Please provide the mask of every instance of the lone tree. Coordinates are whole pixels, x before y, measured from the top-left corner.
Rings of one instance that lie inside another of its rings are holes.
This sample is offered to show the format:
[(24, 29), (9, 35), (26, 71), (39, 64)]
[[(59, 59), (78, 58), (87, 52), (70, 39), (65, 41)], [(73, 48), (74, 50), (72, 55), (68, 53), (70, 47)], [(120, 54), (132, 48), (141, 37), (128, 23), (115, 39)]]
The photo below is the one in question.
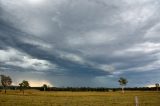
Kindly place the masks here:
[(24, 94), (24, 89), (28, 88), (29, 86), (30, 88), (29, 83), (29, 82), (25, 80), (23, 80), (20, 84), (19, 82), (20, 90), (23, 91), (23, 96)]
[(1, 77), (1, 83), (5, 90), (5, 95), (6, 93), (6, 91), (7, 87), (11, 85), (12, 83), (12, 78), (11, 80), (10, 76), (0, 75)]
[(124, 88), (128, 82), (127, 79), (126, 79), (122, 77), (120, 77), (118, 81), (121, 86), (122, 89), (122, 93), (124, 93)]
[(46, 91), (48, 87), (47, 84), (43, 84), (43, 86), (42, 86), (44, 90), (45, 91)]
[(159, 84), (157, 83), (155, 85), (158, 92), (159, 88)]

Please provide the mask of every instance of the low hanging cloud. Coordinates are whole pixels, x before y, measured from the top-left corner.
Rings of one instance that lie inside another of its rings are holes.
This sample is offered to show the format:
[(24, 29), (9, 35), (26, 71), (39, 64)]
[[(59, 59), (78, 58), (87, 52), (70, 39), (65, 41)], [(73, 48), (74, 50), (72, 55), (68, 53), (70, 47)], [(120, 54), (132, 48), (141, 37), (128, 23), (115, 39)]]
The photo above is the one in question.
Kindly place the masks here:
[[(43, 76), (45, 80), (49, 81), (52, 85), (61, 86), (101, 86), (116, 87), (118, 86), (117, 81), (119, 77), (123, 76), (128, 78), (129, 82), (133, 82), (128, 86), (144, 86), (151, 85), (160, 81), (157, 75), (159, 75), (160, 63), (159, 61), (160, 53), (159, 45), (160, 37), (158, 36), (160, 27), (160, 13), (158, 12), (160, 8), (160, 2), (156, 0), (123, 0), (119, 1), (115, 0), (70, 0), (23, 0), (19, 1), (15, 0), (0, 0), (0, 70), (6, 74), (16, 70), (24, 70), (20, 71), (22, 79), (25, 75), (21, 73), (27, 73), (28, 76), (34, 73), (38, 75), (42, 73), (42, 76), (32, 77), (31, 79), (36, 80)], [(135, 78), (141, 79), (141, 83), (136, 83)], [(16, 78), (17, 74), (12, 74), (12, 77)], [(146, 82), (146, 80), (151, 80), (150, 82)], [(149, 78), (148, 75), (152, 75)]]
[(8, 65), (15, 66), (27, 69), (36, 70), (49, 70), (51, 68), (56, 68), (56, 65), (55, 64), (51, 64), (51, 63), (45, 60), (41, 60), (39, 59), (33, 58), (27, 54), (21, 52), (12, 48), (8, 48), (7, 50), (0, 50), (0, 58), (1, 58), (0, 62), (5, 65)]

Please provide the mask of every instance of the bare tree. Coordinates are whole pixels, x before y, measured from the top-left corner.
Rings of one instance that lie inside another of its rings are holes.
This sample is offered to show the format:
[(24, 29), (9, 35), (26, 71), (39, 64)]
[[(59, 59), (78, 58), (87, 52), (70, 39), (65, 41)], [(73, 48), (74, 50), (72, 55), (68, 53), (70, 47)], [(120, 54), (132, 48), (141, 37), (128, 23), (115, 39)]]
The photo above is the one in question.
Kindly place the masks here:
[(121, 86), (122, 89), (122, 93), (124, 93), (124, 88), (128, 82), (127, 79), (126, 79), (122, 77), (120, 77), (118, 81)]
[(29, 86), (30, 88), (29, 83), (29, 82), (25, 80), (23, 80), (20, 84), (19, 82), (20, 90), (23, 91), (23, 96), (24, 94), (24, 89), (28, 88)]
[(11, 80), (10, 76), (0, 75), (1, 77), (1, 83), (5, 90), (5, 95), (6, 93), (6, 91), (7, 87), (11, 85), (12, 83), (12, 78)]

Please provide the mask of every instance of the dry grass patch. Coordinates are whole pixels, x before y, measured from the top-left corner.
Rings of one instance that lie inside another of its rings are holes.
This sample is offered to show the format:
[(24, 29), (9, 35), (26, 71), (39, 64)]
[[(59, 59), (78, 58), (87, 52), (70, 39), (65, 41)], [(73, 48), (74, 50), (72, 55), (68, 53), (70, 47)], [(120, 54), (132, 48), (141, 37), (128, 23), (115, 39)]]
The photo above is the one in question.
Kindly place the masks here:
[(135, 106), (134, 99), (135, 96), (138, 96), (139, 100), (140, 106), (159, 106), (160, 102), (160, 92), (127, 92), (124, 94), (123, 94), (120, 92), (46, 92), (34, 90), (26, 90), (24, 95), (19, 91), (8, 91), (6, 95), (2, 91), (0, 94), (0, 106)]

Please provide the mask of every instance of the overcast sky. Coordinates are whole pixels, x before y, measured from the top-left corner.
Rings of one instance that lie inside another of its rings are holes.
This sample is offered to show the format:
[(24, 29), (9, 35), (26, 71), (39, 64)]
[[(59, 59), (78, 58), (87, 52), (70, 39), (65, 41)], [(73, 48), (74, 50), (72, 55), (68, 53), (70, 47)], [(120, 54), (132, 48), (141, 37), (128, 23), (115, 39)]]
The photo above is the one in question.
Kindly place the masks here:
[(119, 77), (124, 77), (128, 79), (127, 87), (144, 86), (154, 85), (156, 83), (160, 83), (160, 6), (160, 0), (0, 0), (0, 74), (3, 74), (11, 76), (13, 80), (13, 84), (17, 84), (23, 80), (28, 80), (31, 84), (31, 86), (42, 86), (43, 82), (52, 86), (64, 87), (68, 86), (77, 87), (83, 86), (90, 87), (119, 87), (118, 80)]

